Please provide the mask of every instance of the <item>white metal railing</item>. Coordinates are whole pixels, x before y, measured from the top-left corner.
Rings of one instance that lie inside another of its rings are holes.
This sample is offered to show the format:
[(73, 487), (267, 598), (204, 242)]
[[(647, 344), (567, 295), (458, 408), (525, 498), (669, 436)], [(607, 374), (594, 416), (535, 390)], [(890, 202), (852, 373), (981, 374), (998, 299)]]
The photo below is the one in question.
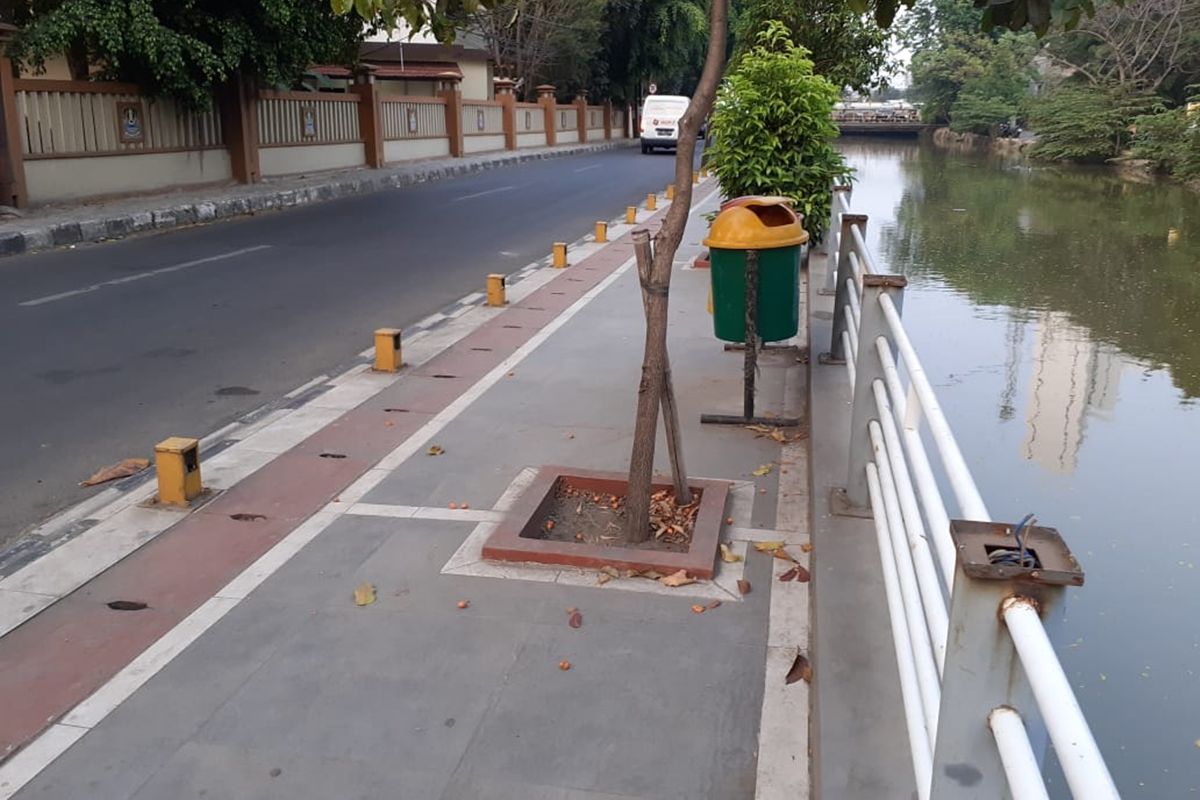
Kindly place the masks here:
[[(847, 499), (852, 506), (869, 507), (874, 519), (912, 760), (920, 800), (983, 798), (1046, 799), (1047, 793), (1032, 740), (1052, 742), (1073, 797), (1088, 800), (1119, 798), (1118, 792), (1047, 634), (1042, 617), (1062, 594), (1063, 586), (1044, 579), (1038, 571), (998, 572), (983, 579), (966, 573), (947, 507), (953, 507), (960, 519), (991, 522), (991, 516), (902, 321), (904, 277), (880, 274), (865, 239), (867, 216), (851, 212), (849, 187), (834, 187), (825, 246), (830, 270), (824, 293), (836, 296), (829, 364), (844, 361), (853, 393)], [(935, 460), (949, 490), (945, 497), (933, 470)], [(999, 529), (1017, 536), (1022, 526)], [(997, 618), (1008, 635), (996, 636)], [(969, 780), (955, 773), (966, 764)]]

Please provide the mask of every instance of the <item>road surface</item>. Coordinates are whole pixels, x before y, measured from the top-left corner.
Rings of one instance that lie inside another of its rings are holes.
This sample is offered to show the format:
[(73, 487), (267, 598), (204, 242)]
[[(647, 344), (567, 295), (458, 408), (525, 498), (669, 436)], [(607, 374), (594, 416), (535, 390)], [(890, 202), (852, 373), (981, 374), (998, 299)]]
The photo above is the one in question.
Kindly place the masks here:
[(666, 185), (673, 175), (673, 155), (642, 156), (632, 148), (510, 166), (478, 174), (202, 227), (0, 261), (0, 451), (0, 548), (58, 511), (98, 491), (77, 485), (100, 466), (131, 456), (151, 457), (153, 444), (169, 435), (202, 436), (349, 360), (369, 345), (375, 327), (408, 325), (471, 292), (483, 290), (486, 273), (512, 271), (547, 254), (554, 239), (571, 241), (588, 232), (596, 219), (609, 219)]

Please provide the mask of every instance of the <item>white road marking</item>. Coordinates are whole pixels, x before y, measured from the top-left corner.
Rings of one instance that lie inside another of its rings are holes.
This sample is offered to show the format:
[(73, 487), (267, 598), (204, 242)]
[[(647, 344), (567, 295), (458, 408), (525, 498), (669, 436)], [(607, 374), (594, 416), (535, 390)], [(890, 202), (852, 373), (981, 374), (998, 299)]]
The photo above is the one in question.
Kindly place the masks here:
[[(8, 800), (102, 720), (187, 647), (221, 619), (246, 596), (281, 567), (346, 511), (348, 504), (334, 500), (297, 527), (205, 603), (160, 638), (143, 653), (73, 709), (63, 721), (48, 728), (15, 757), (0, 765), (0, 800)], [(500, 364), (342, 493), (359, 497), (389, 474), (387, 464), (399, 465), (445, 427), (630, 268), (636, 262), (632, 257), (580, 298)], [(718, 192), (714, 191), (693, 205), (691, 213)], [(478, 525), (495, 525), (485, 521)]]
[(55, 294), (41, 297), (19, 303), (23, 307), (33, 307), (97, 291), (105, 287), (116, 286), (147, 278), (179, 271), (203, 264), (224, 260), (259, 251), (269, 249), (273, 245), (258, 245), (229, 252), (130, 275)]
[(457, 202), (503, 192), (510, 191), (518, 187), (514, 185), (509, 185), (462, 196), (451, 199), (451, 202)]
[(601, 164), (594, 164), (587, 166), (583, 167), (573, 170), (573, 172), (578, 173), (591, 170), (596, 169), (602, 166)]

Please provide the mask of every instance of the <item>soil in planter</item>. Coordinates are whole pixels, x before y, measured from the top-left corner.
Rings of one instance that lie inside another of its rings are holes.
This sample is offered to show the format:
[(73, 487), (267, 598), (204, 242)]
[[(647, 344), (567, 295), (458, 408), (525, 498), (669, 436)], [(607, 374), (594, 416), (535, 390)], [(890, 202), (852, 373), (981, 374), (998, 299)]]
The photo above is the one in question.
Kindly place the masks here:
[(634, 544), (627, 540), (625, 496), (578, 486), (561, 478), (556, 483), (552, 497), (542, 508), (533, 527), (521, 536), (545, 540), (668, 552), (687, 552), (690, 547), (692, 534), (700, 504), (701, 491), (693, 489), (693, 502), (685, 507), (677, 504), (672, 488), (658, 489), (652, 494), (650, 536), (645, 542)]

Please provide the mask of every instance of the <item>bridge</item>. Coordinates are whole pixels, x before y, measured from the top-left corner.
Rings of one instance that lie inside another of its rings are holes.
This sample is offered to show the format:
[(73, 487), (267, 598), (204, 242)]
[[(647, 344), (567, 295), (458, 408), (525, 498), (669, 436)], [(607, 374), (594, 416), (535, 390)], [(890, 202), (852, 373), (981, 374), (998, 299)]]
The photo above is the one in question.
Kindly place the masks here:
[(835, 123), (839, 126), (840, 135), (917, 136), (923, 131), (932, 130), (935, 126), (915, 120), (875, 119), (847, 119), (835, 117)]

